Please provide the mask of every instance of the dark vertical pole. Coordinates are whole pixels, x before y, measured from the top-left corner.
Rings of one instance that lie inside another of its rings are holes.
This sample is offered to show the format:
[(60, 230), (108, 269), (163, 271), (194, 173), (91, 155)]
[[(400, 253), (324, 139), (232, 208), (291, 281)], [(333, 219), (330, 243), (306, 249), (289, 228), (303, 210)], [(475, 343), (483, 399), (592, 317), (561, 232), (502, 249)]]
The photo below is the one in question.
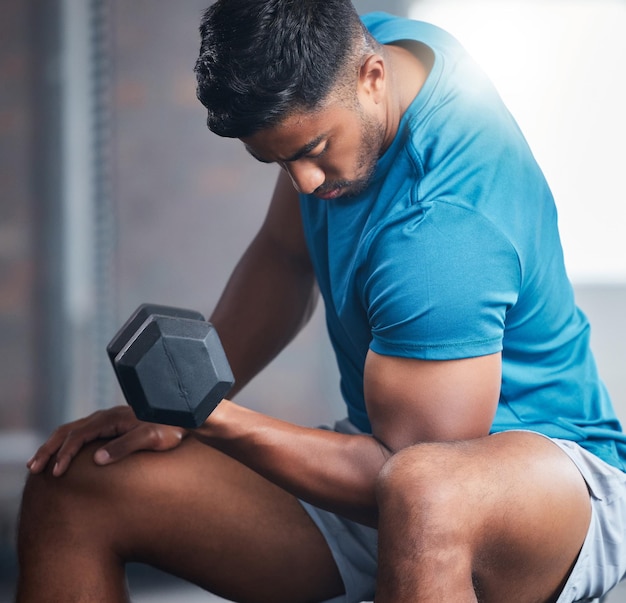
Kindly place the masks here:
[(35, 198), (35, 226), (37, 275), (36, 282), (36, 380), (33, 424), (36, 428), (47, 431), (61, 420), (63, 413), (63, 401), (66, 394), (64, 379), (68, 357), (64, 332), (62, 305), (64, 285), (63, 262), (62, 187), (62, 88), (61, 57), (62, 46), (61, 31), (61, 0), (47, 0), (43, 2), (32, 2), (33, 62), (33, 120), (34, 126), (33, 187)]
[(108, 358), (105, 351), (108, 342), (117, 329), (116, 320), (116, 297), (115, 252), (117, 244), (117, 231), (114, 211), (112, 161), (112, 103), (111, 96), (112, 64), (111, 31), (112, 9), (110, 0), (91, 0), (93, 113), (94, 177), (94, 294), (95, 298), (94, 345), (94, 408), (105, 408), (115, 402), (116, 387)]

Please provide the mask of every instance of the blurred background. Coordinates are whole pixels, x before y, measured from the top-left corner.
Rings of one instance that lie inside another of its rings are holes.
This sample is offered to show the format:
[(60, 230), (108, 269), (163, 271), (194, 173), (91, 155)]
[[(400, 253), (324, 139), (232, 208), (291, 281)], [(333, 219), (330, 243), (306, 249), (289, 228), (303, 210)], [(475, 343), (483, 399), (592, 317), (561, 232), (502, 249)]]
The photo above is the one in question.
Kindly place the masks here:
[[(199, 45), (198, 22), (209, 0), (0, 0), (0, 582), (10, 589), (15, 569), (13, 546), (15, 522), (26, 462), (44, 436), (60, 423), (122, 401), (104, 348), (129, 313), (144, 301), (189, 307), (210, 314), (231, 270), (263, 219), (276, 175), (275, 168), (254, 162), (237, 141), (221, 139), (206, 130), (204, 109), (196, 99), (193, 66)], [(626, 63), (626, 0), (402, 0), (382, 2), (355, 0), (359, 13), (382, 9), (435, 23), (455, 33), (491, 76), (523, 129), (555, 193), (567, 263), (580, 305), (591, 319), (593, 344), (600, 368), (621, 416), (626, 419), (626, 241), (626, 193), (622, 182), (626, 128), (624, 71)], [(243, 404), (301, 424), (329, 423), (342, 416), (334, 359), (326, 338), (322, 308), (318, 309), (312, 321), (291, 346), (237, 400)], [(137, 585), (153, 580), (137, 569)]]

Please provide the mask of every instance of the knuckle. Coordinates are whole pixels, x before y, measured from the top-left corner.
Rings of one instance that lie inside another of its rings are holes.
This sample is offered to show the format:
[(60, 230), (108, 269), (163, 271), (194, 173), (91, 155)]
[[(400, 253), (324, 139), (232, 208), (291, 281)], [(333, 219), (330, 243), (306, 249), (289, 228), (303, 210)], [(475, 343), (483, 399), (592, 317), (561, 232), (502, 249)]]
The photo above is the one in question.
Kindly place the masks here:
[(79, 433), (77, 429), (73, 428), (66, 433), (65, 437), (65, 441), (74, 440), (78, 438), (79, 437)]
[(45, 455), (50, 453), (53, 448), (53, 447), (50, 441), (46, 441), (38, 448), (36, 454), (39, 455)]
[(54, 430), (50, 437), (49, 436), (48, 442), (56, 440), (60, 440), (65, 439), (66, 435), (70, 430), (70, 425), (65, 424), (61, 426)]
[(164, 438), (161, 428), (155, 425), (151, 425), (147, 427), (148, 433), (148, 438), (151, 444), (156, 447), (162, 445)]

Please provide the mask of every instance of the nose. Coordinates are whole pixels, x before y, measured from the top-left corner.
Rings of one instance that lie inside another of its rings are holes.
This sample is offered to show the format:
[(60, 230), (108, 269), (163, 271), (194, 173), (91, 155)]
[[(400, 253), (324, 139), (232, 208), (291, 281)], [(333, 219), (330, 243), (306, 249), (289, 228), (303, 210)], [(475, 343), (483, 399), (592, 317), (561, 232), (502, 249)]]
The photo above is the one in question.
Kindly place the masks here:
[(283, 166), (289, 175), (296, 190), (302, 194), (311, 194), (320, 186), (324, 183), (325, 179), (324, 171), (317, 165), (311, 162), (299, 160), (290, 163)]

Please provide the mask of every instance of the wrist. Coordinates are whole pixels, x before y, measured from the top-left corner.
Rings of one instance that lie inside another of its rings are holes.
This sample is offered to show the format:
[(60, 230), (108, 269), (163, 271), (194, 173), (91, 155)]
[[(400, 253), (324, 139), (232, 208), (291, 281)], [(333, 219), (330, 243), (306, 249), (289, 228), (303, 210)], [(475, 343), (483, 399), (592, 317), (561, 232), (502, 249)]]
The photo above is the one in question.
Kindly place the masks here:
[(224, 398), (216, 407), (207, 418), (202, 425), (192, 431), (195, 436), (208, 443), (214, 444), (221, 440), (229, 439), (229, 429), (233, 424), (233, 420), (229, 418), (238, 406)]

